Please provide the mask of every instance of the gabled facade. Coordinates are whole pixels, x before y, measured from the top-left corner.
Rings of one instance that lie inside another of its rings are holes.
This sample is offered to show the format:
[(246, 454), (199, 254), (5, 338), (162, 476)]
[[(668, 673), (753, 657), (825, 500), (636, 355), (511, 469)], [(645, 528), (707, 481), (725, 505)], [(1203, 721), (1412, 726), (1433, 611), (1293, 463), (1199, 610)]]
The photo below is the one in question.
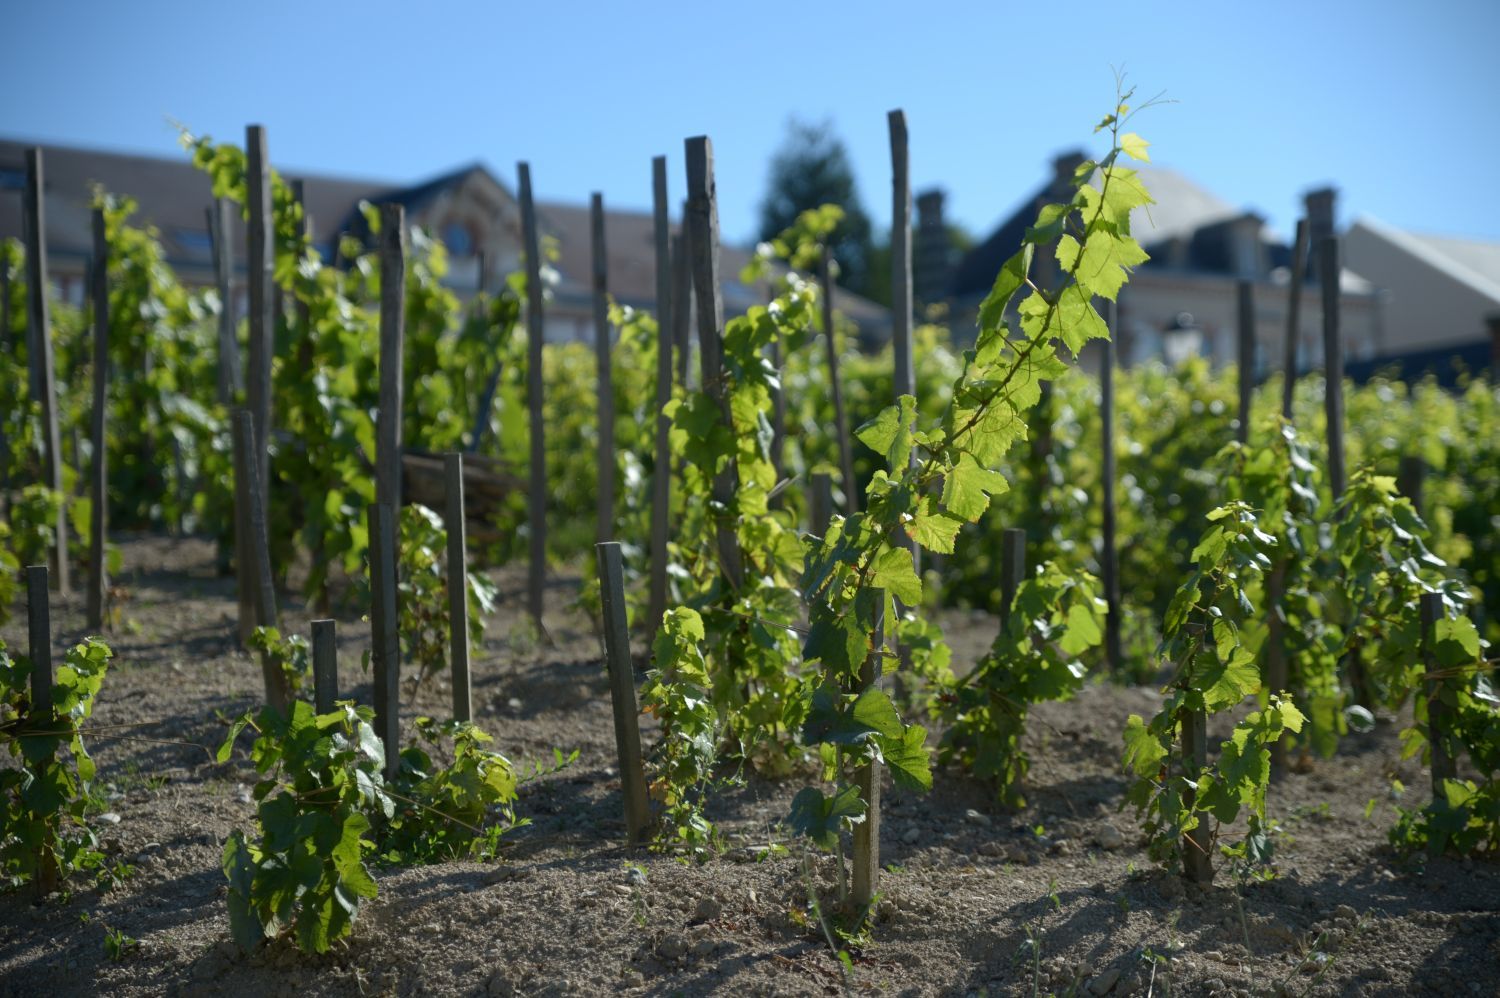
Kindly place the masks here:
[[(1157, 204), (1132, 212), (1131, 230), (1152, 259), (1134, 272), (1119, 301), (1116, 339), (1122, 365), (1200, 352), (1218, 363), (1231, 363), (1236, 357), (1237, 281), (1249, 280), (1254, 288), (1257, 351), (1256, 370), (1261, 377), (1281, 366), (1289, 300), (1291, 248), (1268, 232), (1261, 215), (1237, 209), (1175, 171), (1142, 164), (1139, 176)], [(1052, 178), (1029, 197), (984, 240), (960, 261), (948, 285), (948, 295), (957, 330), (969, 326), (1003, 261), (1017, 249), (1040, 204), (1066, 198), (1073, 172), (1085, 157), (1074, 152), (1055, 159)], [(1380, 323), (1379, 300), (1371, 284), (1347, 267), (1340, 272), (1341, 322), (1346, 359), (1355, 360), (1374, 355)], [(1302, 371), (1322, 365), (1321, 291), (1310, 269), (1300, 308), (1298, 366)], [(1332, 229), (1332, 191), (1317, 191), (1308, 196), (1309, 213)], [(1041, 271), (1054, 264), (1049, 253), (1039, 255)]]
[[(360, 203), (400, 202), (405, 208), (408, 225), (429, 232), (444, 242), (449, 252), (448, 286), (463, 299), (482, 289), (495, 290), (522, 265), (520, 205), (509, 187), (482, 164), (473, 164), (413, 185), (308, 174), (282, 174), (300, 187), (313, 241), (325, 260), (333, 261), (341, 235), (369, 238)], [(91, 250), (90, 205), (95, 186), (138, 200), (137, 223), (156, 225), (170, 265), (184, 283), (202, 286), (214, 281), (206, 212), (212, 200), (210, 180), (188, 162), (47, 145), (43, 151), (49, 263), (52, 281), (66, 301), (83, 302), (86, 264)], [(544, 326), (547, 341), (593, 341), (592, 249), (589, 207), (557, 202), (537, 202), (538, 225), (544, 240), (554, 241), (557, 253)], [(609, 292), (622, 304), (649, 310), (655, 306), (654, 222), (647, 211), (605, 211)], [(0, 237), (21, 237), (25, 142), (0, 139)], [(725, 245), (720, 252), (725, 313), (732, 316), (766, 300), (765, 289), (743, 285), (737, 275), (750, 258), (750, 251)], [(834, 304), (868, 335), (879, 336), (891, 324), (885, 308), (837, 288)], [(229, 234), (238, 274), (243, 274), (245, 232), (237, 217)], [(236, 308), (243, 310), (243, 280), (239, 280)]]

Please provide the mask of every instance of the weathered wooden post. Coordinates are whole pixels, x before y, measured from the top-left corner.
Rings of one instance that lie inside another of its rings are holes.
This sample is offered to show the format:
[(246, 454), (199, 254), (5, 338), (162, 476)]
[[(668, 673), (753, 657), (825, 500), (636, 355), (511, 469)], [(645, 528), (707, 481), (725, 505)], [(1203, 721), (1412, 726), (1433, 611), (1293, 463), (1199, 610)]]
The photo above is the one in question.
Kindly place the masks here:
[(543, 292), (541, 277), (540, 243), (528, 164), (521, 162), (518, 167), (526, 271), (528, 356), (527, 381), (530, 451), (528, 501), (529, 560), (528, 583), (528, 608), (538, 628), (542, 628), (546, 563), (546, 521), (547, 487), (543, 414), (543, 353), (544, 331)]
[(693, 311), (692, 254), (686, 204), (684, 201), (679, 231), (673, 240), (671, 333), (676, 353), (676, 382), (686, 390), (690, 387), (690, 347)]
[(376, 502), (369, 507), (369, 548), (371, 587), (370, 617), (372, 634), (371, 658), (374, 692), (375, 730), (384, 747), (386, 780), (394, 780), (399, 772), (400, 731), (399, 708), (399, 683), (400, 661), (396, 553), (397, 537), (395, 508)]
[[(53, 693), (53, 669), (51, 640), (48, 569), (46, 565), (33, 565), (26, 568), (29, 655), (31, 660), (30, 701), (28, 708), (28, 727), (47, 730), (54, 720)], [(34, 885), (37, 898), (44, 897), (57, 890), (59, 872), (52, 852), (44, 846), (38, 851), (38, 862)]]
[[(269, 550), (267, 515), (262, 503), (263, 492), (259, 485), (254, 451), (258, 443), (253, 426), (253, 416), (247, 409), (237, 408), (232, 415), (233, 448), (236, 471), (236, 502), (246, 504), (242, 519), (246, 529), (244, 549), (247, 555), (255, 627), (278, 627), (278, 615)], [(263, 652), (261, 659), (267, 704), (282, 714), (287, 711), (291, 696), (287, 680), (278, 664)]]
[(1308, 221), (1304, 218), (1298, 220), (1295, 234), (1287, 316), (1287, 324), (1284, 345), (1282, 397), (1282, 418), (1291, 421), (1293, 412), (1293, 398), (1297, 371), (1298, 343), (1300, 336), (1300, 311), (1308, 248)]
[(105, 549), (107, 526), (106, 406), (107, 400), (109, 308), (108, 245), (103, 208), (95, 207), (92, 215), (93, 237), (92, 293), (93, 311), (93, 350), (91, 436), (93, 451), (91, 472), (90, 557), (86, 613), (87, 626), (94, 630), (103, 629), (107, 586)]
[(1339, 244), (1336, 236), (1326, 236), (1318, 242), (1319, 278), (1322, 292), (1323, 332), (1326, 377), (1325, 403), (1328, 443), (1328, 464), (1330, 491), (1335, 503), (1341, 498), (1346, 486), (1344, 442), (1343, 355), (1340, 328), (1340, 277)]
[(1002, 532), (1000, 566), (1000, 582), (999, 586), (1001, 629), (1007, 628), (1015, 598), (1025, 574), (1026, 532), (1021, 528), (1005, 528)]
[(845, 513), (851, 515), (860, 509), (860, 497), (853, 471), (851, 438), (848, 427), (842, 389), (834, 310), (834, 283), (832, 277), (832, 257), (830, 248), (825, 244), (822, 248), (819, 270), (822, 316), (825, 339), (825, 352), (831, 399), (834, 409), (836, 435), (839, 449), (841, 484), (845, 498)]
[(1252, 415), (1252, 394), (1254, 383), (1255, 351), (1255, 319), (1252, 281), (1242, 279), (1236, 282), (1237, 316), (1236, 338), (1237, 344), (1238, 394), (1239, 409), (1236, 439), (1243, 444), (1248, 444), (1250, 437), (1250, 426)]
[(1101, 579), (1107, 608), (1105, 626), (1105, 652), (1110, 669), (1118, 675), (1124, 671), (1121, 631), (1122, 621), (1120, 601), (1119, 558), (1117, 539), (1117, 499), (1116, 495), (1117, 461), (1115, 446), (1115, 416), (1114, 393), (1118, 327), (1118, 313), (1115, 301), (1104, 300), (1104, 319), (1110, 334), (1104, 341), (1101, 373), (1102, 528)]
[(656, 429), (653, 467), (650, 551), (650, 588), (646, 626), (649, 633), (655, 634), (665, 613), (668, 591), (667, 573), (671, 470), (670, 432), (671, 420), (664, 412), (673, 395), (673, 333), (675, 318), (669, 210), (667, 196), (667, 163), (665, 155), (653, 158), (653, 210), (656, 290), (657, 356), (655, 394)]
[(454, 719), (460, 721), (472, 721), (466, 542), (466, 528), (462, 453), (452, 452), (445, 455), (444, 463), (446, 494), (447, 583), (450, 623), (450, 656), (452, 672), (452, 691)]
[(379, 406), (377, 419), (376, 462), (376, 502), (391, 507), (394, 516), (399, 516), (401, 497), (405, 276), (404, 206), (388, 202), (380, 207), (380, 263), (381, 285), (379, 345)]
[[(719, 276), (720, 260), (719, 226), (711, 141), (706, 136), (686, 139), (686, 158), (689, 199), (687, 225), (692, 256), (692, 273), (696, 299), (703, 388), (719, 405), (725, 426), (733, 425), (722, 367), (723, 302)], [(741, 588), (743, 569), (735, 525), (727, 514), (720, 514), (717, 523), (717, 545), (724, 576), (732, 589)], [(724, 510), (733, 509), (738, 488), (737, 463), (731, 458), (713, 481), (713, 500)]]
[[(904, 110), (897, 109), (888, 112), (888, 119), (892, 164), (892, 187), (893, 191), (891, 243), (892, 269), (892, 335), (894, 362), (894, 388), (896, 397), (915, 394), (914, 360), (912, 346), (913, 307), (913, 272), (911, 230), (912, 201), (910, 192), (908, 134)], [(906, 542), (911, 551), (917, 574), (921, 577), (921, 550), (909, 537)], [(916, 455), (914, 451), (910, 459), (915, 463)]]
[[(1456, 778), (1456, 762), (1451, 750), (1451, 709), (1443, 698), (1444, 679), (1439, 675), (1435, 651), (1437, 639), (1436, 625), (1445, 615), (1442, 595), (1438, 593), (1423, 593), (1420, 597), (1420, 609), (1422, 633), (1422, 654), (1425, 671), (1425, 695), (1427, 703), (1431, 787), (1434, 806), (1446, 806), (1445, 782)], [(1430, 840), (1429, 849), (1436, 850), (1436, 843)]]
[(597, 463), (597, 519), (596, 542), (606, 541), (614, 535), (614, 490), (615, 482), (614, 405), (611, 364), (611, 338), (608, 316), (608, 267), (602, 194), (595, 192), (591, 199), (591, 227), (593, 291), (593, 309), (597, 378), (597, 416), (598, 438)]
[[(1207, 765), (1207, 744), (1206, 717), (1203, 708), (1184, 709), (1181, 722), (1181, 756), (1185, 766), (1187, 782), (1194, 785)], [(1185, 833), (1181, 846), (1183, 857), (1183, 877), (1192, 883), (1207, 884), (1212, 882), (1214, 874), (1212, 860), (1213, 836), (1205, 823)], [(1189, 786), (1182, 791), (1184, 807), (1190, 807), (1196, 796), (1196, 790)]]
[(217, 329), (218, 362), (216, 376), (216, 397), (220, 404), (227, 407), (232, 404), (235, 392), (242, 384), (239, 350), (236, 338), (232, 283), (233, 267), (233, 247), (229, 237), (232, 221), (232, 203), (226, 198), (215, 198), (212, 206), (206, 209), (216, 290), (220, 301)]
[(247, 238), (247, 277), (249, 308), (248, 370), (246, 375), (247, 403), (253, 418), (255, 445), (253, 453), (263, 509), (270, 509), (270, 435), (272, 423), (272, 394), (271, 379), (275, 323), (274, 245), (272, 187), (265, 128), (258, 125), (249, 125), (246, 132)]
[(1398, 486), (1400, 493), (1408, 498), (1420, 517), (1423, 513), (1423, 502), (1424, 482), (1426, 471), (1426, 462), (1419, 455), (1405, 455), (1400, 458), (1398, 474)]
[(638, 723), (638, 712), (624, 591), (622, 553), (618, 542), (600, 542), (596, 547), (603, 616), (603, 630), (611, 689), (617, 749), (628, 841), (632, 846), (644, 842), (649, 836), (651, 821), (646, 792)]
[[(856, 769), (854, 781), (860, 796), (866, 803), (867, 808), (864, 820), (854, 826), (852, 837), (852, 900), (857, 909), (867, 909), (873, 902), (878, 891), (880, 866), (881, 793), (882, 783), (880, 762), (872, 761)], [(860, 666), (859, 689), (862, 693), (878, 683), (880, 676), (880, 661), (885, 643), (885, 625), (883, 617), (873, 639), (873, 650)], [(881, 607), (887, 605), (885, 591), (876, 588), (872, 593)]]
[(812, 474), (811, 485), (810, 508), (810, 532), (817, 537), (826, 537), (831, 524), (833, 503), (832, 498), (831, 476), (825, 472), (816, 472)]
[(332, 619), (319, 619), (311, 621), (312, 637), (312, 658), (314, 681), (314, 701), (316, 714), (326, 714), (335, 709), (335, 704), (338, 696), (336, 622)]
[[(8, 247), (0, 240), (0, 351), (7, 355), (12, 353), (11, 337), (11, 259)], [(0, 426), (0, 514), (9, 522), (10, 512), (9, 495), (10, 469), (12, 457), (11, 446), (4, 429)]]
[[(42, 149), (34, 147), (26, 149), (26, 185), (24, 209), (27, 261), (28, 356), (33, 397), (40, 401), (44, 451), (44, 484), (59, 495), (63, 493), (62, 458), (58, 416), (53, 344), (50, 327), (46, 231), (44, 162)], [(69, 590), (68, 525), (66, 506), (64, 502), (58, 509), (51, 563), (58, 592), (65, 595)]]

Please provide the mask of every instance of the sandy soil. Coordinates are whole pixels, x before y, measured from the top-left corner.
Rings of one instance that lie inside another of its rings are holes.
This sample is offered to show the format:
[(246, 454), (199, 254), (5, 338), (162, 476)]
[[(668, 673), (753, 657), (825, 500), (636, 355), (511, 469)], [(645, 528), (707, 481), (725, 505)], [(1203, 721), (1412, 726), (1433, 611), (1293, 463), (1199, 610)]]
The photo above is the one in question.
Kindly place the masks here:
[[(753, 782), (715, 802), (732, 848), (704, 866), (625, 849), (606, 680), (591, 622), (570, 607), (578, 577), (558, 577), (549, 595), (550, 648), (516, 639), (521, 574), (498, 572), (503, 605), (475, 656), (475, 714), (515, 762), (550, 761), (554, 747), (581, 752), (575, 766), (525, 786), (520, 811), (534, 822), (513, 834), (504, 862), (377, 870), (380, 895), (358, 922), (352, 940), (319, 959), (279, 945), (246, 955), (229, 942), (219, 850), (230, 829), (249, 826), (251, 769), (241, 754), (224, 766), (210, 759), (229, 718), (258, 704), (259, 668), (234, 645), (232, 581), (214, 577), (212, 547), (199, 541), (124, 540), (127, 627), (111, 638), (118, 657), (101, 693), (92, 745), (117, 823), (100, 823), (110, 853), (135, 867), (123, 886), (103, 894), (83, 882), (38, 906), (23, 894), (0, 895), (0, 994), (206, 995), (815, 994), (1471, 994), (1500, 994), (1500, 871), (1493, 863), (1445, 860), (1415, 867), (1400, 865), (1385, 847), (1392, 775), (1419, 794), (1426, 777), (1400, 758), (1393, 722), (1348, 742), (1340, 757), (1275, 784), (1270, 806), (1284, 828), (1281, 879), (1261, 886), (1190, 889), (1152, 869), (1122, 798), (1119, 734), (1126, 714), (1153, 711), (1154, 691), (1091, 686), (1074, 703), (1044, 706), (1032, 715), (1033, 787), (1023, 812), (1000, 812), (984, 785), (945, 771), (927, 796), (887, 789), (881, 856), (887, 867), (873, 942), (855, 953), (849, 974), (806, 919), (807, 881), (797, 854), (759, 858), (800, 783)], [(358, 665), (369, 627), (353, 617), (339, 622), (345, 693), (369, 700), (369, 684)], [(960, 662), (981, 652), (996, 625), (985, 617), (956, 612), (945, 617)], [(80, 600), (53, 609), (60, 645), (82, 637)], [(443, 715), (450, 694), (441, 682), (417, 692), (408, 712)], [(109, 929), (139, 941), (117, 962), (105, 950)], [(284, 629), (306, 630), (308, 614), (297, 601), (284, 608)], [(11, 647), (24, 647), (24, 618), (2, 631)], [(826, 860), (814, 876), (833, 878)]]

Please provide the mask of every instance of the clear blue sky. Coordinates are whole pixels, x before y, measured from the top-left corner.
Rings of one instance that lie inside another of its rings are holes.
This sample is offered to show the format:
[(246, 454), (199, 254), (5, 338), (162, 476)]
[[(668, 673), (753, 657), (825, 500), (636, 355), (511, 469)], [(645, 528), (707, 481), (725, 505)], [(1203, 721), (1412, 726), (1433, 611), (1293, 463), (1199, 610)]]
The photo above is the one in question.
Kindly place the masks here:
[(886, 110), (902, 106), (910, 122), (913, 183), (947, 188), (952, 218), (981, 235), (1039, 183), (1053, 153), (1085, 142), (1112, 100), (1112, 66), (1123, 65), (1144, 94), (1164, 90), (1177, 101), (1137, 120), (1158, 164), (1179, 169), (1233, 204), (1259, 210), (1282, 232), (1289, 231), (1306, 188), (1331, 181), (1341, 189), (1341, 222), (1364, 212), (1419, 231), (1500, 240), (1500, 210), (1493, 196), (1500, 149), (1499, 0), (1209, 3), (817, 2), (414, 2), (282, 2), (11, 0), (0, 17), (7, 43), (0, 65), (0, 133), (15, 137), (169, 155), (178, 152), (168, 116), (219, 138), (242, 141), (246, 122), (266, 124), (272, 158), (281, 168), (411, 181), (480, 159), (513, 184), (515, 161), (529, 159), (540, 197), (581, 202), (596, 188), (615, 206), (648, 206), (651, 156), (669, 154), (674, 198), (682, 196), (682, 138), (707, 133), (714, 139), (725, 238), (752, 239), (771, 155), (790, 115), (830, 120), (851, 151), (863, 200), (879, 228), (888, 225), (890, 208)]

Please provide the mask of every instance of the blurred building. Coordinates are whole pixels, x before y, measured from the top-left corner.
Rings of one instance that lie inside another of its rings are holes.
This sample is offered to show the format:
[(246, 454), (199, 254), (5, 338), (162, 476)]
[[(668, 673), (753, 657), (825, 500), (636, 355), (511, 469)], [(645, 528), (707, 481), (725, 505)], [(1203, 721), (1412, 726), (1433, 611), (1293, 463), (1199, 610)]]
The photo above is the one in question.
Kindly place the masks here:
[[(1260, 214), (1235, 208), (1189, 178), (1166, 168), (1132, 164), (1156, 203), (1131, 213), (1131, 231), (1152, 258), (1134, 272), (1120, 297), (1116, 336), (1121, 364), (1202, 354), (1221, 364), (1236, 359), (1237, 283), (1243, 279), (1252, 283), (1255, 305), (1256, 366), (1258, 377), (1280, 368), (1289, 307), (1292, 248), (1268, 230)], [(976, 312), (1004, 261), (1017, 250), (1041, 203), (1068, 199), (1074, 170), (1084, 161), (1083, 153), (1069, 153), (1054, 160), (1052, 175), (987, 237), (957, 263), (946, 285), (956, 329), (972, 329)], [(1353, 362), (1376, 357), (1388, 322), (1382, 311), (1386, 297), (1347, 260), (1340, 273), (1341, 325), (1346, 359)], [(1298, 365), (1303, 371), (1322, 365), (1321, 290), (1310, 261), (1301, 301)], [(1325, 188), (1307, 195), (1307, 210), (1314, 235), (1333, 232), (1334, 191)], [(1056, 262), (1050, 252), (1037, 254), (1037, 276), (1045, 281)]]
[[(521, 268), (520, 206), (510, 187), (481, 164), (475, 163), (409, 186), (378, 180), (310, 174), (282, 174), (300, 187), (313, 243), (325, 261), (333, 261), (340, 236), (368, 237), (360, 203), (401, 202), (409, 224), (439, 238), (448, 248), (450, 268), (445, 282), (461, 297), (500, 288), (507, 275)], [(201, 286), (213, 283), (212, 250), (206, 212), (213, 200), (209, 178), (184, 156), (175, 160), (48, 145), (44, 149), (44, 191), (51, 280), (66, 301), (83, 302), (85, 270), (91, 250), (90, 206), (95, 187), (138, 201), (137, 225), (155, 225), (169, 264), (184, 283)], [(592, 340), (592, 247), (588, 204), (537, 202), (539, 232), (557, 251), (545, 332), (548, 341)], [(654, 221), (648, 211), (606, 210), (606, 237), (609, 290), (620, 304), (652, 310), (655, 297)], [(22, 237), (21, 198), (25, 188), (24, 143), (0, 138), (0, 237)], [(723, 246), (721, 268), (725, 311), (732, 316), (766, 300), (766, 288), (743, 285), (738, 277), (752, 250)], [(889, 312), (876, 304), (838, 288), (835, 305), (865, 328), (889, 328)], [(242, 275), (246, 245), (243, 227), (236, 218), (230, 240), (237, 274)], [(243, 280), (239, 280), (237, 309), (243, 310)], [(648, 190), (649, 172), (643, 169), (642, 190)]]

